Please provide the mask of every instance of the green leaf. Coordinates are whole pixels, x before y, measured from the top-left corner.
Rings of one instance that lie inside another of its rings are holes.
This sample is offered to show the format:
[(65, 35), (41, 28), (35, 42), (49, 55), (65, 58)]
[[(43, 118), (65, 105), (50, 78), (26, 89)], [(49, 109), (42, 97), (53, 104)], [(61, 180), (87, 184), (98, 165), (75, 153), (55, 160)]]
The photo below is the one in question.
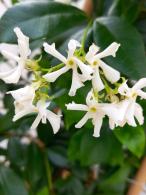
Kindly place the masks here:
[(108, 131), (106, 128), (102, 130), (101, 135), (99, 138), (94, 138), (92, 135), (93, 130), (91, 129), (83, 129), (79, 131), (75, 134), (71, 140), (69, 147), (69, 151), (68, 152), (70, 160), (78, 160), (82, 163), (81, 164), (86, 166), (88, 165), (92, 165), (98, 163), (117, 164), (119, 164), (123, 162), (123, 154), (121, 145), (117, 139), (115, 137), (112, 131)]
[(117, 128), (114, 132), (119, 141), (127, 148), (136, 156), (139, 158), (143, 155), (145, 146), (145, 133), (143, 127), (141, 127), (139, 126), (134, 128), (129, 126), (125, 126), (125, 127), (121, 129), (122, 128)]
[(110, 5), (107, 15), (108, 13), (108, 16), (119, 16), (123, 18), (131, 23), (133, 23), (137, 18), (140, 11), (141, 6), (141, 2), (136, 0), (129, 0), (128, 4), (127, 5), (127, 0), (116, 0), (111, 3), (111, 7)]
[(106, 58), (106, 62), (110, 65), (122, 72), (124, 74), (132, 79), (138, 79), (142, 77), (145, 77), (146, 69), (146, 59), (145, 54), (144, 45), (140, 36), (136, 29), (127, 22), (117, 17), (102, 17), (104, 18), (99, 18), (95, 21), (94, 26), (94, 40), (97, 45), (101, 47), (102, 50), (108, 46), (110, 44), (115, 41), (121, 44), (121, 46), (119, 49), (115, 58), (111, 57)]
[(84, 191), (83, 185), (80, 180), (73, 176), (68, 177), (66, 180), (60, 180), (56, 183), (56, 187), (58, 188), (59, 193), (56, 194), (65, 195), (63, 194), (70, 195), (81, 195), (85, 194)]
[(48, 189), (49, 188), (45, 187), (36, 194), (38, 195), (49, 195)]
[(23, 181), (16, 175), (14, 171), (7, 167), (5, 167), (1, 165), (0, 168), (0, 194), (3, 195), (28, 195), (28, 194)]
[(132, 167), (130, 167), (132, 166), (126, 163), (124, 163), (121, 167), (115, 168), (115, 171), (110, 174), (108, 173), (110, 172), (112, 168), (108, 170), (110, 171), (109, 172), (107, 171), (104, 176), (104, 179), (101, 179), (98, 187), (99, 187), (100, 190), (102, 190), (103, 194), (118, 195), (116, 194), (121, 195), (125, 194), (124, 193), (124, 192), (126, 185), (125, 181), (127, 181), (128, 177)]
[(68, 167), (68, 162), (66, 156), (66, 151), (64, 147), (63, 149), (63, 147), (59, 145), (57, 148), (57, 146), (51, 147), (48, 149), (49, 160), (54, 164), (57, 166), (62, 167)]
[(41, 41), (42, 42), (47, 41), (44, 39), (51, 40), (62, 36), (66, 36), (66, 33), (70, 33), (68, 32), (75, 27), (79, 27), (86, 19), (85, 13), (75, 7), (64, 5), (66, 4), (61, 4), (53, 2), (42, 1), (42, 2), (37, 1), (36, 3), (35, 1), (30, 3), (28, 2), (17, 4), (7, 11), (0, 21), (0, 42), (9, 42), (11, 43), (16, 42), (16, 37), (14, 33), (13, 34), (13, 29), (17, 26), (21, 28), (24, 33), (30, 37), (31, 41), (36, 41), (37, 39), (39, 45)]
[(31, 143), (28, 147), (28, 154), (27, 159), (28, 157), (27, 164), (27, 171), (28, 169), (27, 174), (29, 182), (30, 181), (32, 189), (35, 190), (39, 182), (44, 180), (46, 175), (45, 172), (46, 174), (45, 170), (44, 157), (43, 153), (38, 146), (33, 143)]
[(13, 137), (15, 138), (10, 138), (8, 145), (8, 157), (12, 164), (13, 164), (19, 167), (25, 167), (26, 163), (26, 153), (27, 155), (26, 151), (27, 153), (26, 147), (23, 146), (25, 145), (22, 145), (19, 138)]

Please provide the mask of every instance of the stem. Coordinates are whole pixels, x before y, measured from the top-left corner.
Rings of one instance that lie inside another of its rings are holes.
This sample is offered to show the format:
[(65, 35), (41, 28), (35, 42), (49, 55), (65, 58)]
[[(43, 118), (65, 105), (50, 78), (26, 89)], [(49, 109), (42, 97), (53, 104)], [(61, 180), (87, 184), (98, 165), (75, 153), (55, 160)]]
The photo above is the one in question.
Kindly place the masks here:
[(48, 159), (48, 157), (46, 151), (44, 151), (44, 158), (46, 170), (47, 175), (47, 179), (48, 185), (49, 195), (54, 195), (53, 185), (52, 180), (51, 170), (50, 165)]
[(91, 16), (93, 11), (93, 4), (92, 0), (85, 0), (84, 6), (83, 9), (88, 16)]
[(41, 68), (41, 70), (49, 73), (53, 72), (58, 70), (64, 66), (64, 63), (61, 63), (57, 65), (48, 69), (46, 68)]
[(84, 32), (81, 43), (82, 47), (81, 48), (84, 53), (85, 43), (87, 36), (89, 30), (92, 24), (92, 19), (88, 24)]

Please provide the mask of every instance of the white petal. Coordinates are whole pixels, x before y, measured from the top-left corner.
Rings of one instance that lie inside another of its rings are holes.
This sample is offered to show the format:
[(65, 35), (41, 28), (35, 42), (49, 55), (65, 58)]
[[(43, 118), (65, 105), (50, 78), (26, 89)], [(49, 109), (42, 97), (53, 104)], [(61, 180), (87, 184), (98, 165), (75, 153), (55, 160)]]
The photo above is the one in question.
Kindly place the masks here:
[(100, 59), (108, 56), (112, 56), (115, 57), (116, 55), (116, 53), (120, 46), (121, 45), (115, 42), (112, 43), (112, 44), (107, 47), (104, 51), (96, 55), (97, 58)]
[(77, 128), (81, 128), (83, 125), (84, 127), (84, 125), (88, 120), (89, 119), (91, 118), (91, 115), (87, 112), (84, 116), (75, 126)]
[(104, 89), (104, 85), (100, 77), (99, 73), (99, 69), (98, 66), (95, 70), (94, 75), (93, 73), (92, 83), (94, 90), (100, 91)]
[(1, 53), (5, 58), (16, 61), (17, 62), (18, 62), (20, 58), (16, 55), (12, 53), (8, 52), (10, 51), (2, 50)]
[(89, 107), (95, 100), (94, 99), (93, 90), (91, 89), (88, 93), (86, 97), (86, 103)]
[(20, 57), (25, 60), (27, 59), (31, 52), (29, 48), (29, 42), (27, 43), (26, 41), (18, 40), (19, 47)]
[(38, 114), (32, 125), (30, 129), (36, 129), (38, 126), (41, 120), (41, 116)]
[(32, 107), (28, 108), (27, 108), (21, 111), (14, 115), (13, 120), (14, 122), (27, 115), (33, 112), (34, 112), (34, 108)]
[(20, 101), (22, 101), (26, 99), (30, 99), (34, 97), (35, 95), (35, 91), (33, 87), (31, 86), (28, 86), (15, 90), (7, 92), (7, 94), (11, 94), (15, 100)]
[(37, 136), (37, 130), (35, 129), (30, 129), (28, 133), (30, 133), (28, 134), (32, 136), (30, 137), (36, 138)]
[(50, 102), (46, 102), (43, 100), (39, 100), (37, 103), (37, 107), (39, 111), (40, 109), (40, 112), (44, 112), (45, 114), (46, 108), (48, 108), (51, 102), (49, 101)]
[(127, 99), (126, 99), (122, 101), (117, 104), (117, 108), (119, 112), (118, 113), (119, 117), (119, 121), (121, 121), (121, 122), (125, 120), (126, 112), (127, 114), (128, 107), (130, 103), (131, 102)]
[(75, 51), (77, 47), (81, 47), (81, 44), (77, 41), (73, 39), (69, 41), (68, 46), (68, 58), (74, 57), (73, 56)]
[(139, 80), (133, 87), (133, 89), (138, 90), (138, 89), (142, 89), (142, 88), (146, 87), (146, 78), (143, 78)]
[(4, 3), (7, 8), (9, 8), (13, 6), (13, 4), (11, 0), (3, 0)]
[(14, 31), (18, 39), (18, 43), (20, 55), (23, 59), (27, 59), (27, 58), (30, 54), (31, 52), (29, 46), (29, 38), (23, 34), (20, 28), (19, 27), (15, 27), (17, 28), (14, 28)]
[(126, 115), (127, 123), (131, 126), (136, 127), (137, 126), (134, 118), (135, 108), (135, 101), (133, 100), (131, 100), (130, 105), (128, 107)]
[(127, 84), (127, 81), (123, 82), (125, 83), (122, 83), (118, 89), (118, 91), (120, 94), (126, 96), (124, 95), (128, 95), (127, 94), (130, 90), (130, 89)]
[(87, 111), (88, 110), (88, 106), (81, 104), (77, 104), (73, 102), (73, 103), (66, 104), (67, 109), (70, 110), (74, 110)]
[(84, 86), (84, 85), (81, 81), (76, 68), (72, 69), (73, 73), (72, 74), (72, 82), (71, 87), (69, 93), (70, 96), (74, 96), (76, 93), (77, 89), (78, 89)]
[(0, 72), (0, 77), (1, 79), (6, 77), (10, 75), (14, 72), (16, 72), (14, 71), (18, 68), (16, 67), (14, 68), (10, 68), (6, 71), (2, 72)]
[(1, 43), (0, 46), (0, 52), (3, 50), (13, 54), (16, 55), (17, 55), (19, 54), (19, 50), (18, 45), (14, 44)]
[(100, 48), (93, 43), (89, 48), (89, 50), (86, 55), (85, 58), (90, 64), (93, 59), (95, 55), (99, 50)]
[(100, 136), (100, 132), (103, 121), (103, 116), (99, 114), (98, 113), (94, 122), (94, 131), (93, 136), (95, 137), (99, 137)]
[(58, 59), (65, 64), (67, 63), (67, 59), (60, 53), (55, 49), (55, 44), (50, 45), (46, 43), (44, 43), (43, 46), (44, 46), (44, 50), (51, 55)]
[(102, 69), (107, 80), (111, 82), (112, 83), (113, 83), (117, 82), (120, 78), (120, 72), (109, 66), (102, 61), (100, 61), (100, 66)]
[(47, 122), (47, 108), (50, 104), (50, 102), (45, 102), (45, 100), (39, 100), (37, 103), (37, 108), (41, 118), (43, 124), (46, 124)]
[[(8, 75), (8, 73), (0, 73), (0, 78), (7, 83), (18, 83), (19, 80), (21, 76), (22, 70), (21, 66), (19, 64), (18, 67), (14, 68), (14, 69), (11, 73), (11, 74)], [(10, 73), (10, 71), (8, 72)]]
[(57, 115), (54, 113), (48, 110), (47, 113), (47, 118), (49, 121), (53, 129), (54, 134), (55, 134), (59, 131), (61, 122), (61, 117), (58, 115)]
[(91, 80), (92, 78), (91, 74), (94, 72), (92, 68), (90, 67), (92, 66), (86, 65), (81, 61), (79, 59), (75, 58), (75, 61), (79, 67), (83, 75), (84, 79), (84, 81)]
[(68, 71), (70, 69), (66, 66), (56, 71), (49, 73), (46, 74), (42, 77), (45, 78), (48, 82), (52, 82), (56, 81), (57, 78)]
[(139, 104), (135, 103), (135, 113), (134, 114), (140, 125), (142, 125), (144, 122), (143, 110), (141, 106)]
[(142, 99), (146, 99), (146, 92), (144, 92), (141, 90), (137, 90), (137, 91), (138, 97), (139, 95)]
[(0, 19), (5, 12), (6, 12), (7, 8), (0, 0)]
[(112, 119), (116, 122), (120, 120), (121, 120), (121, 114), (119, 114), (119, 111), (116, 105), (117, 104), (104, 103), (102, 104), (101, 102), (100, 106), (101, 104), (101, 108), (104, 113), (111, 119)]
[(116, 124), (114, 120), (109, 118), (109, 125), (110, 129), (114, 130), (113, 129), (115, 128)]

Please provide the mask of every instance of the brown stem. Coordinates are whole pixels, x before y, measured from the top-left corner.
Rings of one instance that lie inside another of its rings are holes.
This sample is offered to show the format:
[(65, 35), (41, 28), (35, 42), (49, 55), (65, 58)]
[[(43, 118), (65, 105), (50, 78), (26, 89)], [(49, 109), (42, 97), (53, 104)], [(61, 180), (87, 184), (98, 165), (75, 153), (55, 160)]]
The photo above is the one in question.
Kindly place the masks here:
[(93, 12), (93, 4), (92, 0), (85, 0), (85, 2), (83, 8), (83, 9), (88, 16), (91, 16)]
[(131, 182), (132, 184), (130, 187), (129, 191), (128, 191), (127, 195), (140, 195), (144, 189), (144, 185), (146, 184), (146, 156), (143, 160), (139, 169), (134, 180)]

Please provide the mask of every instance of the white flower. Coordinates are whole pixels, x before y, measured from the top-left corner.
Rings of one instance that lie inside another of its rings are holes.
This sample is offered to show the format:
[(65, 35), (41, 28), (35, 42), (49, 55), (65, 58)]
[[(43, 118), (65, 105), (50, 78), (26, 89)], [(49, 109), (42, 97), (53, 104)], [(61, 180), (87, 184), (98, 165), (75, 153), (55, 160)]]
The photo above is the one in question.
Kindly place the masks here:
[(2, 17), (2, 15), (6, 12), (7, 8), (5, 6), (1, 1), (0, 3), (0, 17)]
[(54, 0), (57, 2), (66, 4), (70, 4), (71, 2), (71, 0)]
[(43, 124), (44, 123), (48, 123), (47, 122), (48, 119), (49, 121), (52, 126), (54, 133), (57, 133), (60, 127), (61, 120), (60, 116), (52, 112), (47, 109), (50, 104), (50, 102), (46, 102), (42, 100), (39, 100), (36, 106), (32, 104), (35, 96), (35, 89), (31, 86), (26, 86), (26, 87), (13, 91), (9, 92), (13, 97), (15, 100), (14, 104), (15, 106), (15, 115), (13, 119), (13, 121), (15, 121), (21, 118), (26, 115), (33, 113), (37, 113), (38, 114), (35, 120), (32, 125), (31, 129), (36, 129), (41, 120)]
[(117, 110), (115, 105), (114, 104), (102, 103), (98, 103), (96, 99), (94, 97), (92, 91), (90, 91), (87, 96), (86, 100), (86, 104), (88, 105), (81, 104), (77, 104), (73, 102), (73, 103), (66, 105), (68, 110), (75, 110), (86, 111), (86, 113), (82, 119), (75, 125), (76, 128), (80, 128), (89, 120), (87, 119), (92, 119), (92, 122), (94, 126), (94, 132), (93, 136), (98, 137), (100, 136), (100, 130), (102, 125), (103, 119), (105, 116), (106, 115), (109, 117), (110, 121), (110, 128), (114, 127), (112, 126), (111, 125), (111, 121), (114, 122), (120, 121), (119, 120), (118, 110)]
[[(6, 150), (7, 150), (8, 146), (8, 141), (10, 140), (6, 139), (3, 139), (5, 140), (0, 141), (0, 148)], [(4, 163), (6, 159), (6, 156), (4, 155), (0, 155), (0, 163)]]
[(79, 0), (75, 1), (69, 0), (55, 0), (55, 2), (63, 3), (66, 4), (70, 4), (80, 9), (83, 9), (84, 3), (85, 5), (85, 0)]
[(31, 129), (36, 129), (36, 128), (40, 122), (41, 120), (43, 124), (46, 124), (48, 119), (48, 121), (49, 121), (53, 129), (54, 134), (56, 134), (58, 131), (60, 127), (61, 119), (62, 118), (58, 115), (47, 109), (50, 104), (50, 102), (47, 102), (47, 103), (44, 101), (40, 100), (40, 102), (39, 100), (36, 107), (38, 115), (37, 116), (31, 127)]
[(1, 91), (0, 93), (0, 114), (4, 115), (8, 112), (7, 111), (4, 106), (3, 97), (4, 99), (4, 95)]
[(15, 100), (14, 102), (15, 108), (15, 116), (13, 117), (13, 121), (15, 121), (26, 115), (31, 113), (34, 112), (35, 108), (34, 104), (33, 106), (33, 102), (35, 95), (35, 89), (31, 86), (26, 86), (26, 87), (16, 90), (7, 92), (7, 93), (12, 95)]
[(22, 33), (20, 29), (21, 28), (16, 27), (15, 29), (14, 27), (14, 32), (15, 32), (18, 39), (18, 43), (19, 55), (16, 55), (16, 51), (12, 52), (6, 49), (1, 49), (1, 52), (3, 56), (10, 60), (13, 60), (17, 62), (18, 64), (18, 66), (8, 71), (4, 72), (0, 72), (0, 78), (6, 82), (7, 83), (17, 83), (19, 80), (25, 69), (25, 67), (26, 61), (31, 52), (29, 48), (29, 38)]
[(9, 8), (13, 5), (12, 4), (11, 0), (4, 0), (1, 2), (0, 0), (0, 17), (4, 16), (3, 15), (7, 10)]
[(102, 60), (102, 58), (109, 56), (111, 56), (115, 57), (117, 51), (120, 45), (114, 42), (103, 51), (99, 53), (96, 53), (99, 51), (99, 47), (98, 47), (94, 44), (91, 45), (87, 54), (86, 55), (86, 59), (89, 64), (93, 67), (94, 71), (92, 82), (93, 87), (95, 90), (100, 91), (103, 89), (104, 89), (104, 85), (100, 77), (99, 68), (101, 68), (103, 72), (106, 79), (112, 83), (113, 83), (117, 82), (120, 78), (120, 74), (119, 71), (118, 71), (113, 68), (109, 66), (105, 63)]
[(85, 0), (79, 0), (76, 2), (72, 2), (72, 5), (80, 9), (83, 9), (84, 8)]
[(122, 84), (119, 88), (118, 90), (121, 95), (125, 97), (125, 99), (118, 103), (119, 111), (123, 116), (122, 121), (117, 125), (124, 126), (126, 122), (130, 125), (135, 127), (136, 126), (137, 126), (135, 119), (135, 117), (141, 126), (144, 123), (143, 110), (141, 106), (137, 103), (136, 104), (136, 100), (138, 96), (142, 98), (142, 99), (146, 99), (146, 92), (142, 91), (141, 89), (145, 87), (146, 87), (146, 78), (142, 78), (131, 88), (128, 87), (127, 82), (127, 81)]
[[(74, 96), (76, 93), (77, 89), (82, 88), (80, 87), (84, 86), (83, 82), (87, 80), (91, 80), (91, 75), (93, 72), (92, 68), (90, 66), (86, 65), (80, 60), (76, 57), (74, 55), (76, 48), (82, 46), (75, 40), (70, 40), (68, 44), (68, 57), (66, 58), (60, 53), (55, 49), (55, 44), (50, 45), (46, 43), (44, 43), (44, 47), (45, 51), (58, 59), (66, 65), (62, 68), (58, 70), (51, 73), (49, 73), (43, 76), (46, 80), (50, 82), (54, 82), (58, 77), (71, 69), (73, 73), (72, 78), (72, 84), (69, 93), (70, 96)], [(78, 68), (79, 68), (82, 74), (79, 74), (78, 72)]]
[(3, 139), (5, 140), (0, 141), (0, 148), (7, 149), (8, 147), (8, 139)]

